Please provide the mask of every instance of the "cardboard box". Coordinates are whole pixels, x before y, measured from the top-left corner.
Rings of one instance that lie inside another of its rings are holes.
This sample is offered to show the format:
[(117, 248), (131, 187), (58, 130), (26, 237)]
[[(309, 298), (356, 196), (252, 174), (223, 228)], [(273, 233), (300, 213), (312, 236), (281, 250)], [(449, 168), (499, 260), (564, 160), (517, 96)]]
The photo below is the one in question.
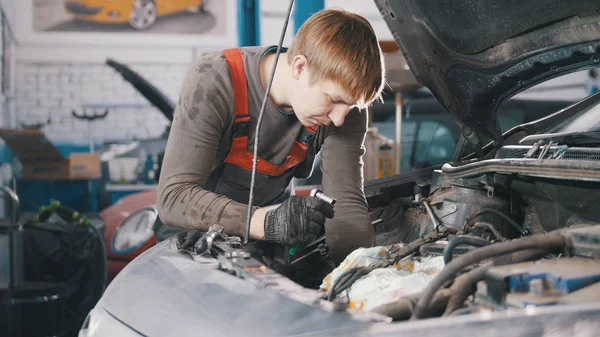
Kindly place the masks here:
[(101, 167), (99, 155), (96, 153), (73, 153), (66, 159), (60, 152), (45, 136), (41, 130), (31, 129), (4, 129), (0, 128), (0, 136), (22, 164), (22, 172), (21, 176), (23, 180), (72, 180), (95, 179), (101, 177)]

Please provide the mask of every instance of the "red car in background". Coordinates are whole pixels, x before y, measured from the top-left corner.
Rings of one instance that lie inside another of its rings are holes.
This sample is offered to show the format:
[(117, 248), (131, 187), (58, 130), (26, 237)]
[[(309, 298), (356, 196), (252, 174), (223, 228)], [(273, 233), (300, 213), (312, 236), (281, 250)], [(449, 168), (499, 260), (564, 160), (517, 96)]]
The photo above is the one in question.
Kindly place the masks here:
[(105, 222), (105, 242), (107, 257), (108, 280), (109, 282), (133, 259), (156, 243), (152, 227), (156, 218), (157, 212), (155, 207), (156, 201), (156, 190), (151, 190), (130, 195), (123, 198), (113, 205), (101, 211), (100, 215)]

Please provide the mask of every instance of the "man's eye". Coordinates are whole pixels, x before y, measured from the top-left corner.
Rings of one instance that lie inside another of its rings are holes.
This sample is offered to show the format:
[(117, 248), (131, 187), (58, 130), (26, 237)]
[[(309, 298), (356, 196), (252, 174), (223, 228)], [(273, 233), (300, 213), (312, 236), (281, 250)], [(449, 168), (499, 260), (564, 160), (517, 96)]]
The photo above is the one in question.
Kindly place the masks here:
[(339, 104), (344, 103), (339, 100), (336, 100), (332, 99), (329, 95), (328, 99), (329, 97), (329, 102), (333, 103), (331, 104), (337, 104), (335, 105)]

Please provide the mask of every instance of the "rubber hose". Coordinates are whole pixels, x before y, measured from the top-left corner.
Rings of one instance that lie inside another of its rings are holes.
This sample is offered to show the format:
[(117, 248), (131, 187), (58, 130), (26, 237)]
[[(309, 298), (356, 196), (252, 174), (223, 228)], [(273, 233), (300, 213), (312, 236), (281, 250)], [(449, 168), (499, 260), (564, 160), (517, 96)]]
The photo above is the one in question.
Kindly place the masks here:
[(350, 279), (351, 279), (354, 274), (355, 270), (351, 269), (350, 269), (341, 274), (335, 282), (333, 282), (327, 298), (328, 301), (332, 301), (335, 297), (336, 295), (336, 291), (340, 286), (340, 285), (345, 283)]
[(448, 315), (455, 310), (463, 306), (464, 302), (472, 292), (473, 293), (476, 289), (477, 282), (481, 281), (487, 272), (491, 267), (519, 263), (538, 259), (547, 255), (551, 251), (540, 249), (532, 249), (530, 250), (520, 251), (495, 258), (489, 263), (457, 277), (450, 288), (451, 295), (445, 311), (443, 315)]
[[(370, 311), (390, 317), (394, 321), (404, 321), (410, 318), (421, 295), (420, 293), (416, 294), (410, 295), (401, 298), (397, 301), (391, 303), (387, 303), (374, 308)], [(450, 291), (447, 289), (443, 289), (437, 292), (433, 300), (431, 305), (428, 309), (428, 313), (433, 314), (431, 315), (439, 314), (443, 311), (450, 296)]]
[(444, 249), (443, 254), (444, 258), (444, 262), (446, 265), (451, 262), (453, 256), (453, 252), (456, 247), (460, 245), (467, 245), (477, 247), (482, 247), (492, 244), (489, 241), (475, 237), (465, 236), (458, 236), (450, 241), (448, 245)]
[(565, 247), (565, 238), (556, 234), (546, 234), (514, 240), (514, 241), (499, 243), (477, 249), (462, 256), (456, 259), (446, 266), (430, 283), (425, 289), (411, 318), (413, 320), (422, 317), (424, 312), (438, 289), (444, 285), (446, 281), (452, 278), (464, 268), (489, 258), (510, 253), (517, 251), (529, 249), (557, 249)]
[(498, 240), (505, 241), (505, 237), (499, 233), (499, 232), (494, 226), (489, 223), (485, 222), (477, 222), (473, 225), (473, 229), (486, 229), (492, 232), (492, 233)]
[(471, 222), (478, 217), (486, 213), (490, 213), (498, 216), (506, 220), (507, 221), (516, 229), (522, 234), (520, 235), (527, 235), (529, 231), (527, 231), (520, 226), (517, 222), (502, 212), (492, 208), (484, 208), (479, 211), (474, 215), (470, 218), (469, 223)]
[(337, 297), (340, 294), (344, 291), (349, 288), (357, 281), (366, 274), (360, 271), (362, 270), (357, 270), (352, 276), (352, 277), (342, 284), (339, 285), (333, 294), (333, 298)]

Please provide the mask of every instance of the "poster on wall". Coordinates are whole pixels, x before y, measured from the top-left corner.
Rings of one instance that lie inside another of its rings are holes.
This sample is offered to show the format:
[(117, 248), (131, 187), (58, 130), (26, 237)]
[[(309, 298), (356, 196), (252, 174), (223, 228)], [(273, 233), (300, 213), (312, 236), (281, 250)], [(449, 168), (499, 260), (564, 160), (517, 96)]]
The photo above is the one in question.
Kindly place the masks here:
[(237, 45), (237, 0), (52, 0), (19, 0), (17, 4), (17, 34), (26, 43), (102, 44), (111, 45), (178, 45), (182, 46), (195, 45)]

